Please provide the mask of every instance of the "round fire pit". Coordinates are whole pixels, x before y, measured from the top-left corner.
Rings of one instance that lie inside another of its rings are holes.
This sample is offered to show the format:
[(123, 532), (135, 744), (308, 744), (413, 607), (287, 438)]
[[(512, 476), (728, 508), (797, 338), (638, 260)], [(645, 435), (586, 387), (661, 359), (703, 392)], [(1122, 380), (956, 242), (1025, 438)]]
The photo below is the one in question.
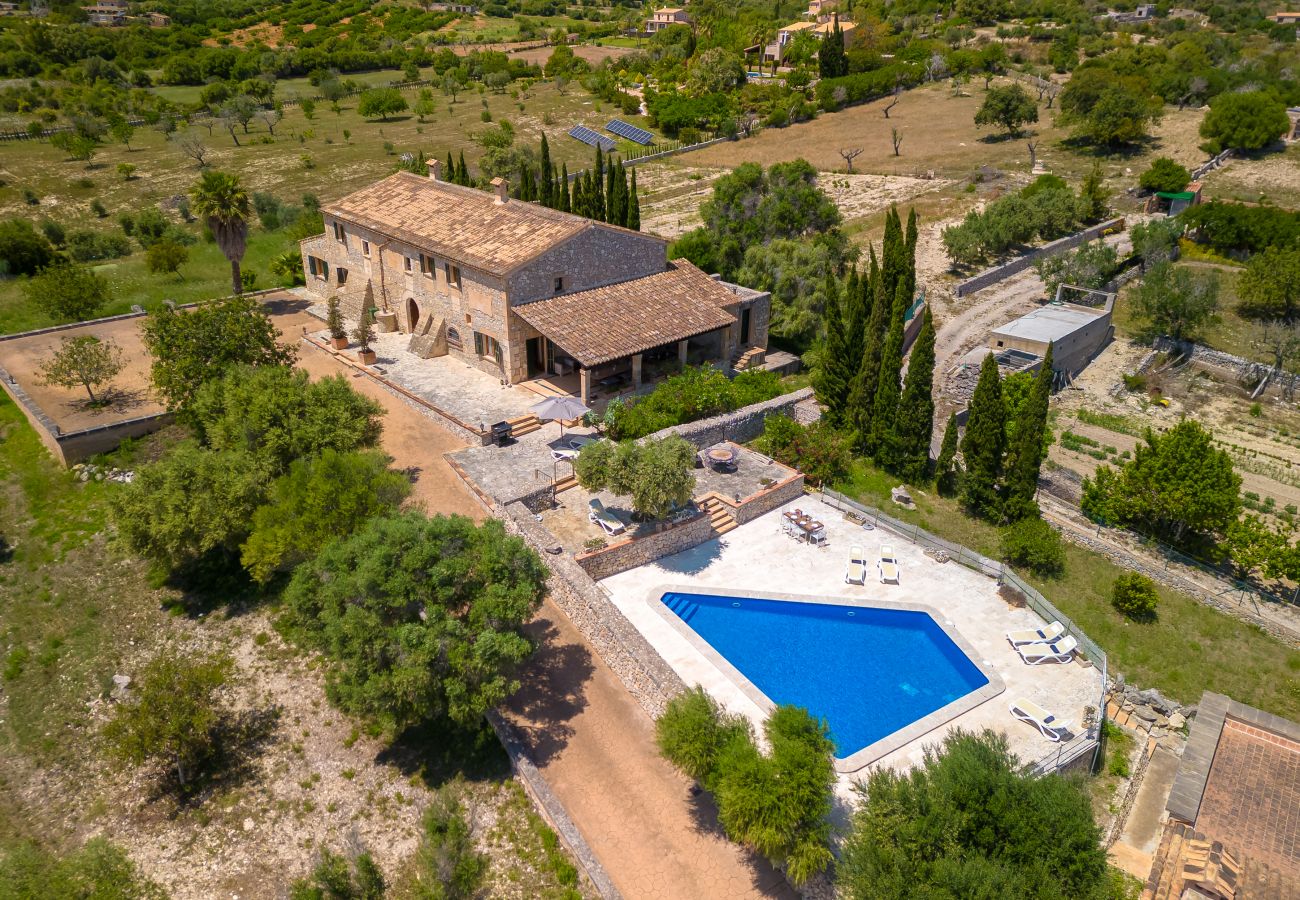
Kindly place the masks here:
[(710, 462), (714, 464), (727, 464), (732, 462), (736, 458), (736, 453), (733, 448), (714, 448), (707, 451), (707, 456)]

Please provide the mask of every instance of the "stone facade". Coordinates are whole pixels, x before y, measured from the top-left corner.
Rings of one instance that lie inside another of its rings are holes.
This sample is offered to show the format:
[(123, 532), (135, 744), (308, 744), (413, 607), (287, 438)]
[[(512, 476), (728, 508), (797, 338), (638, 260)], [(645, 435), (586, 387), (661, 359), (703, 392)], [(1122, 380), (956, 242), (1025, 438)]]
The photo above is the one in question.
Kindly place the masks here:
[(797, 471), (795, 474), (762, 490), (757, 493), (743, 499), (738, 503), (719, 494), (715, 494), (738, 524), (744, 524), (752, 520), (802, 496), (804, 492), (805, 475)]

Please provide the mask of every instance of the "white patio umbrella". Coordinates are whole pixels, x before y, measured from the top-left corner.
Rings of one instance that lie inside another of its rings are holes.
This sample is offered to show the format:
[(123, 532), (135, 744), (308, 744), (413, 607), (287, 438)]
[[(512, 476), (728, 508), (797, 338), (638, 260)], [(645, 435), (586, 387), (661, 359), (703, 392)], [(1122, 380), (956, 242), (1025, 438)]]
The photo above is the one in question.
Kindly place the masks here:
[(561, 424), (561, 435), (563, 432), (563, 421), (580, 418), (591, 410), (577, 399), (568, 395), (558, 395), (546, 398), (530, 407), (530, 411), (543, 421), (558, 420)]

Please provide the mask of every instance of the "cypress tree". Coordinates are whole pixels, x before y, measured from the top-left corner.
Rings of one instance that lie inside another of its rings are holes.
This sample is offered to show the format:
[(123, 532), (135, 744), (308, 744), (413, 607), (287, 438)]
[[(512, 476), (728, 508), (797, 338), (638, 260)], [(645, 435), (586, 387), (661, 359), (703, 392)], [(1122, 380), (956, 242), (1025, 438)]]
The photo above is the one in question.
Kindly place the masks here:
[(958, 477), (956, 454), (958, 446), (959, 429), (955, 412), (950, 415), (941, 444), (941, 448), (936, 464), (936, 487), (941, 496), (951, 496), (956, 492)]
[(619, 160), (615, 159), (610, 164), (607, 181), (609, 188), (607, 192), (607, 223), (622, 227), (626, 225), (627, 205), (627, 175)]
[(627, 219), (627, 227), (632, 230), (640, 231), (640, 212), (639, 199), (637, 190), (636, 169), (632, 168), (629, 190), (629, 195)]
[[(821, 363), (813, 381), (818, 400), (826, 406), (826, 419), (833, 427), (840, 427), (845, 423), (849, 396), (856, 367), (853, 363), (857, 358), (850, 355), (847, 346), (847, 338), (840, 296), (832, 278), (828, 277), (824, 314), (826, 335), (822, 346)], [(854, 282), (845, 292), (856, 290), (856, 276)]]
[(999, 511), (998, 484), (1001, 476), (1006, 433), (1005, 426), (1005, 408), (998, 366), (993, 354), (989, 353), (985, 357), (972, 399), (965, 433), (961, 445), (965, 471), (961, 494), (963, 503), (972, 511), (987, 518), (995, 518)]
[(539, 200), (545, 206), (554, 208), (556, 206), (554, 192), (555, 175), (551, 161), (548, 140), (544, 132), (541, 139), (540, 156), (540, 184), (541, 188)]
[(453, 183), (459, 183), (457, 176), (457, 169), (451, 151), (448, 150), (446, 165), (443, 174), (444, 179)]
[(836, 13), (834, 17), (834, 30), (823, 39), (818, 51), (819, 74), (821, 78), (834, 78), (849, 74), (849, 66), (845, 50), (843, 33)]
[(889, 328), (882, 351), (880, 368), (873, 408), (870, 433), (866, 447), (882, 467), (890, 471), (898, 471), (900, 454), (895, 435), (895, 426), (902, 387), (902, 354), (904, 323), (903, 319), (907, 305), (901, 282), (893, 302)]
[(588, 217), (601, 221), (606, 221), (606, 206), (604, 192), (605, 166), (604, 153), (598, 145), (595, 151), (595, 170), (591, 173), (590, 190), (588, 198), (589, 208)]
[(883, 282), (877, 278), (870, 312), (863, 334), (863, 352), (859, 362), (850, 395), (847, 421), (854, 427), (858, 447), (863, 448), (869, 439), (871, 419), (877, 390), (886, 325), (889, 320), (890, 304), (883, 295)]
[(905, 276), (908, 287), (909, 306), (916, 296), (916, 263), (915, 256), (918, 237), (918, 229), (916, 213), (914, 207), (909, 209), (909, 215), (905, 235)]
[(898, 285), (905, 271), (905, 243), (896, 207), (891, 206), (886, 216), (884, 236), (882, 244), (881, 277), (884, 282), (886, 295), (892, 299), (896, 296)]
[(532, 174), (529, 166), (525, 165), (521, 167), (521, 175), (518, 188), (516, 190), (516, 195), (520, 200), (529, 201), (533, 199), (532, 192), (533, 188), (532, 181)]
[(905, 384), (895, 420), (895, 429), (898, 451), (897, 473), (913, 485), (922, 482), (928, 475), (934, 411), (932, 392), (933, 373), (935, 362), (935, 330), (931, 312), (927, 306), (921, 329), (911, 350)]
[(839, 310), (844, 337), (843, 364), (850, 373), (848, 379), (850, 383), (862, 350), (862, 334), (866, 309), (865, 287), (864, 280), (854, 266), (850, 271), (845, 283)]
[(465, 186), (471, 186), (471, 182), (468, 168), (465, 159), (463, 149), (459, 155), (457, 174), (458, 183)]
[(1037, 515), (1039, 510), (1034, 498), (1044, 454), (1044, 445), (1053, 376), (1052, 371), (1052, 350), (1050, 345), (1029, 396), (1019, 409), (1015, 428), (1016, 446), (1010, 451), (1006, 484), (1006, 495), (1003, 505), (1003, 514), (1010, 522)]
[(557, 184), (558, 204), (558, 208), (562, 211), (567, 212), (571, 211), (571, 202), (570, 185), (566, 162), (562, 164), (562, 169), (559, 181)]

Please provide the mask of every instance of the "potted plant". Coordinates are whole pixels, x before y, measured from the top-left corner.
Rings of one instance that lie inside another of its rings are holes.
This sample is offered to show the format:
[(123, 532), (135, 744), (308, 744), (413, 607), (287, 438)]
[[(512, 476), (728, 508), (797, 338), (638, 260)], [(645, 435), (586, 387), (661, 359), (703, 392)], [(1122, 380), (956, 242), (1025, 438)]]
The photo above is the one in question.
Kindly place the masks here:
[(335, 350), (344, 350), (348, 344), (348, 340), (338, 298), (332, 296), (328, 301), (326, 323), (330, 336), (331, 344)]
[(374, 320), (374, 309), (369, 307), (364, 307), (357, 327), (352, 334), (354, 338), (360, 346), (358, 353), (358, 360), (365, 365), (372, 365), (377, 361), (377, 356), (370, 346), (375, 339)]

